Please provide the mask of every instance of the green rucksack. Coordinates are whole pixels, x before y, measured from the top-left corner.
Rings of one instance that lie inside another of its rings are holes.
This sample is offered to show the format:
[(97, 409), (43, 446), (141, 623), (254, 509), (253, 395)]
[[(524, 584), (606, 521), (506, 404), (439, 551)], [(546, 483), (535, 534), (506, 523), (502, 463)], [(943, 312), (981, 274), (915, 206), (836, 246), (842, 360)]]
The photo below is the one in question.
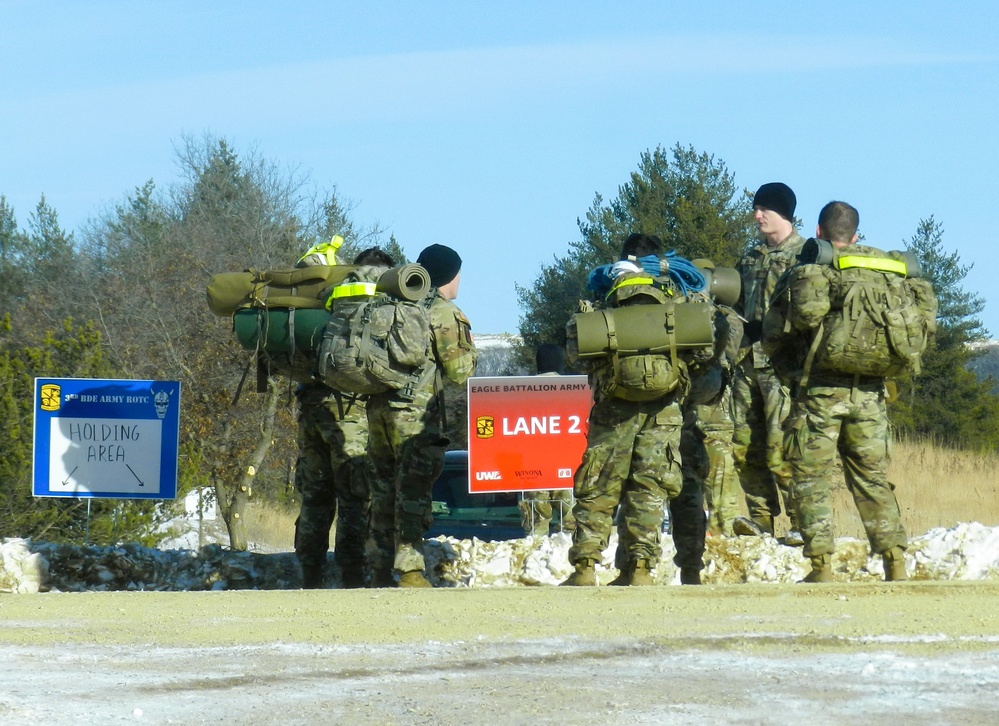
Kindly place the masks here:
[(360, 395), (399, 391), (401, 396), (409, 398), (437, 373), (433, 353), (429, 310), (432, 300), (429, 275), (421, 265), (410, 264), (390, 269), (370, 266), (358, 267), (332, 290), (329, 300), (331, 312), (318, 351), (318, 373), (325, 384), (344, 393)]
[(873, 377), (892, 377), (905, 373), (917, 376), (921, 370), (921, 357), (935, 334), (937, 302), (929, 282), (921, 278), (918, 262), (910, 252), (885, 252), (869, 246), (853, 245), (841, 250), (822, 240), (807, 241), (801, 253), (801, 263), (790, 270), (775, 293), (771, 308), (774, 312), (764, 326), (771, 348), (778, 351), (780, 335), (814, 331), (801, 368), (805, 376), (810, 371)]
[(325, 303), (329, 289), (343, 280), (355, 267), (344, 265), (315, 265), (300, 268), (276, 270), (250, 270), (217, 274), (212, 277), (206, 290), (209, 307), (218, 316), (231, 316), (234, 334), (241, 347), (253, 352), (258, 368), (258, 390), (264, 390), (268, 376), (273, 373), (284, 375), (299, 383), (311, 381), (316, 371), (316, 352), (329, 316)]
[(633, 402), (655, 400), (685, 387), (689, 381), (687, 367), (714, 358), (714, 305), (705, 297), (700, 301), (689, 300), (661, 279), (640, 272), (619, 274), (606, 300), (610, 308), (577, 312), (567, 324), (567, 358), (571, 364), (581, 363), (580, 368), (593, 371), (604, 369), (600, 385), (601, 393)]

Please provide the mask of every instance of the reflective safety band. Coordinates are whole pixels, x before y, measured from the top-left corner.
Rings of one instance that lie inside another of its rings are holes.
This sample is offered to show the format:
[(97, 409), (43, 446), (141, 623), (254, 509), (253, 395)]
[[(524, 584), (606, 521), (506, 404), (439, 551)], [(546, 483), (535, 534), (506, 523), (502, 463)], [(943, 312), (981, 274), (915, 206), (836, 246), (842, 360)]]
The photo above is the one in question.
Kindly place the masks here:
[(334, 287), (332, 291), (331, 298), (333, 299), (345, 297), (364, 296), (374, 296), (376, 293), (377, 282), (354, 282), (352, 283), (345, 283)]
[(907, 266), (905, 262), (888, 258), (872, 257), (853, 255), (842, 255), (837, 258), (837, 265), (838, 269), (862, 268), (882, 272), (887, 272), (897, 274), (903, 276), (907, 276)]
[(344, 244), (344, 238), (338, 235), (334, 235), (331, 240), (318, 243), (314, 245), (300, 258), (300, 262), (312, 255), (318, 255), (324, 258), (327, 264), (331, 266), (339, 263), (336, 256), (336, 252)]
[(605, 297), (609, 298), (615, 291), (626, 286), (642, 285), (651, 286), (656, 286), (669, 296), (673, 296), (673, 292), (661, 285), (658, 285), (653, 277), (649, 276), (647, 277), (644, 276), (640, 277), (630, 277), (615, 283)]

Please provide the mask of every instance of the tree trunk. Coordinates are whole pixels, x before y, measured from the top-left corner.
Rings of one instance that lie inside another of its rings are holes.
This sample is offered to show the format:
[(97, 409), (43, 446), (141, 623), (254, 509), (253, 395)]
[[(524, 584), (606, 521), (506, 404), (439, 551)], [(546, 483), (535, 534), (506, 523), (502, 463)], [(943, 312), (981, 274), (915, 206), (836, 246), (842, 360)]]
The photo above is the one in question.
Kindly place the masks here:
[(255, 476), (273, 443), (275, 420), (280, 394), (279, 389), (272, 380), (268, 380), (265, 405), (261, 421), (260, 434), (231, 498), (227, 500), (227, 506), (222, 508), (224, 521), (228, 531), (231, 549), (235, 551), (247, 551), (248, 544), (245, 526), (245, 512), (246, 506), (252, 496), (252, 487)]

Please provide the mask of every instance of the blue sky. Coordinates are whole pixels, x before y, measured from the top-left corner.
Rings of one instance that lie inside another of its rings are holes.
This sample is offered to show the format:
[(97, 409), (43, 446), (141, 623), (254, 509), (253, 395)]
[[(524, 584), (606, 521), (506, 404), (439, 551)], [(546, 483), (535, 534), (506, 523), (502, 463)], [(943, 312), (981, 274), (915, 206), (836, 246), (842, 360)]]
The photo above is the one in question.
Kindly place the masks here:
[(964, 286), (986, 298), (983, 322), (999, 338), (999, 254), (993, 238), (995, 200), (999, 199), (999, 2), (638, 2), (295, 2), (216, 1), (0, 2), (0, 188), (23, 228), (43, 193), (66, 229), (75, 230), (151, 178), (164, 191), (177, 181), (176, 149), (184, 136), (216, 135), (299, 173), (353, 201), (359, 224), (378, 223), (397, 236), (410, 258), (435, 241), (456, 248), (464, 260), (459, 301), (478, 333), (515, 332), (521, 314), (513, 285), (531, 285), (542, 263), (565, 254), (597, 192), (611, 200), (646, 150), (679, 143), (722, 159), (742, 188), (780, 179), (794, 188), (807, 237), (824, 202), (842, 198), (858, 207), (869, 243), (898, 249), (930, 214), (944, 226), (944, 245), (974, 267)]

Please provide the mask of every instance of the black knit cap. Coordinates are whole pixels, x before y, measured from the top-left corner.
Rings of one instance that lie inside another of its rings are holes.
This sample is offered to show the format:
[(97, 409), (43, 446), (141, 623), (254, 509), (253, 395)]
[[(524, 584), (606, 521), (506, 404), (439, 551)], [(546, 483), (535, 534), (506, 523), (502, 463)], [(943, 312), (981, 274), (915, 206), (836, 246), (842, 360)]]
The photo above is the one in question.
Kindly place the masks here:
[(434, 244), (427, 247), (422, 251), (417, 259), (417, 263), (424, 267), (430, 275), (431, 285), (435, 287), (440, 287), (449, 283), (456, 277), (461, 268), (461, 259), (457, 252), (446, 246), (438, 244)]
[(761, 185), (753, 199), (753, 205), (776, 212), (789, 221), (793, 221), (796, 204), (796, 197), (793, 191), (786, 184), (779, 182), (772, 182)]

